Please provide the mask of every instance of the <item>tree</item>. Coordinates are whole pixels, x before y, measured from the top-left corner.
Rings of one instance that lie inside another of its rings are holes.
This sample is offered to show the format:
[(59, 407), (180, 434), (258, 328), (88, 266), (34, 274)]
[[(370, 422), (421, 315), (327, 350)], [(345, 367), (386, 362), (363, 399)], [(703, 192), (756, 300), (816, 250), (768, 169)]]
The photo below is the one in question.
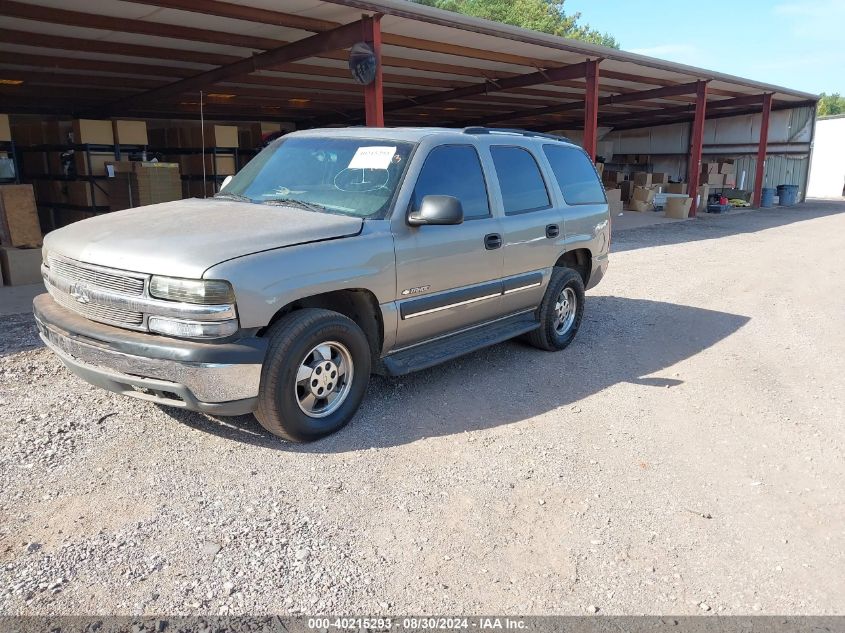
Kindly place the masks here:
[(568, 14), (564, 12), (564, 0), (411, 0), (418, 3), (463, 14), (495, 21), (551, 34), (619, 49), (619, 43), (611, 35), (594, 30), (587, 24), (580, 24), (581, 13)]
[(845, 114), (845, 97), (843, 97), (838, 93), (827, 94), (822, 92), (818, 103), (817, 110), (818, 116), (825, 116)]

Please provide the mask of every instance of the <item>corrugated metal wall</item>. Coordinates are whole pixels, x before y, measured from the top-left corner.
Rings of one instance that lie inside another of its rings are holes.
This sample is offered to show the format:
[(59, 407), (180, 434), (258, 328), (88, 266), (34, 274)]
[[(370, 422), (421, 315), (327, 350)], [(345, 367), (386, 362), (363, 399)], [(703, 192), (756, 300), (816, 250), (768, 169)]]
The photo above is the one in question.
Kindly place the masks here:
[[(764, 186), (775, 186), (779, 184), (797, 184), (802, 193), (806, 190), (806, 178), (815, 108), (807, 106), (788, 110), (772, 111), (768, 136), (769, 152), (766, 164)], [(669, 173), (674, 180), (685, 180), (691, 122), (648, 128), (608, 132), (602, 136), (599, 145), (599, 153), (615, 163), (621, 155), (649, 155), (652, 171)], [(755, 114), (706, 120), (704, 134), (704, 154), (706, 158), (733, 158), (737, 164), (737, 182), (741, 183), (742, 172), (746, 172), (744, 189), (751, 190), (756, 164), (756, 154), (762, 115)]]

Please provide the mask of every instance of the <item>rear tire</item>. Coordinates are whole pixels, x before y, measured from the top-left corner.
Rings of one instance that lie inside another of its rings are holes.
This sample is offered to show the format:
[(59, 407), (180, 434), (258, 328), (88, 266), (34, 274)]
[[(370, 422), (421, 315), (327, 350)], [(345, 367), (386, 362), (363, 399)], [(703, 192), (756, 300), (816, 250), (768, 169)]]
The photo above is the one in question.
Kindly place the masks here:
[(538, 310), (540, 327), (526, 335), (526, 340), (533, 346), (546, 351), (556, 351), (564, 349), (572, 342), (581, 324), (585, 302), (584, 282), (580, 274), (571, 268), (555, 267), (542, 302)]
[(270, 342), (262, 369), (256, 417), (260, 424), (271, 433), (293, 442), (313, 441), (336, 431), (346, 425), (355, 414), (364, 396), (370, 376), (371, 352), (366, 336), (357, 324), (346, 316), (325, 309), (301, 309), (286, 315), (271, 327), (267, 334)]

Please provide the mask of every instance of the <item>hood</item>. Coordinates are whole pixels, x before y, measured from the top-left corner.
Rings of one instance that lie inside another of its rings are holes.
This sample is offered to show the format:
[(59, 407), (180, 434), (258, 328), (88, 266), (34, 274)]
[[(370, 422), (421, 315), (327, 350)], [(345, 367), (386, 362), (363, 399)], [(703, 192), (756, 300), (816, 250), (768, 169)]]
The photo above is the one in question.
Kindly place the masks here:
[(44, 244), (47, 250), (84, 262), (136, 272), (198, 279), (209, 267), (229, 259), (257, 252), (311, 242), (355, 235), (362, 231), (363, 219), (304, 210), (293, 207), (263, 205), (220, 199), (190, 199), (147, 206), (106, 214), (72, 224), (47, 234)]

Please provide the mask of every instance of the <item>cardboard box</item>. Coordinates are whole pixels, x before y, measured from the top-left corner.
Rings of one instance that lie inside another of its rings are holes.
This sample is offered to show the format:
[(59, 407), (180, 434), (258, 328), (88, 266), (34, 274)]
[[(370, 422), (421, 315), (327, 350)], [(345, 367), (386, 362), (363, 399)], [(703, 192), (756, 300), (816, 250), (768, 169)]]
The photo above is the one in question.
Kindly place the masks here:
[(113, 134), (115, 143), (125, 145), (148, 145), (148, 137), (146, 123), (145, 121), (116, 120), (112, 122), (113, 124)]
[(627, 180), (619, 183), (619, 187), (621, 192), (621, 197), (624, 202), (630, 201), (633, 193), (634, 185), (633, 181)]
[(2, 277), (6, 285), (20, 285), (40, 283), (42, 279), (40, 270), (42, 261), (40, 248), (17, 248), (2, 246), (0, 250), (0, 268), (2, 268)]
[(20, 162), (21, 173), (22, 177), (27, 179), (48, 174), (47, 154), (45, 152), (31, 151), (24, 151), (19, 154), (21, 159)]
[(702, 174), (715, 174), (719, 173), (719, 163), (713, 162), (702, 162)]
[(66, 183), (66, 188), (68, 204), (83, 207), (101, 206), (105, 207), (109, 206), (109, 196), (107, 192), (107, 183), (103, 180), (93, 182), (93, 187), (91, 186), (92, 182), (87, 181), (72, 181)]
[(610, 188), (605, 191), (608, 202), (621, 202), (622, 198), (622, 193), (621, 189), (615, 188)]
[(54, 120), (52, 121), (45, 121), (42, 126), (42, 135), (44, 144), (63, 145), (73, 143), (76, 136), (70, 137), (75, 133), (72, 121), (60, 121)]
[(610, 170), (606, 170), (602, 172), (602, 178), (603, 182), (613, 184), (621, 183), (625, 180), (624, 173), (620, 171)]
[[(115, 156), (113, 152), (96, 152), (74, 151), (74, 161), (77, 175), (106, 175), (106, 163), (114, 162)], [(89, 154), (91, 167), (90, 172), (88, 166)]]
[(730, 162), (723, 162), (719, 164), (719, 174), (735, 174), (735, 165)]
[(114, 211), (182, 199), (182, 183), (178, 164), (130, 161), (111, 162), (115, 177), (107, 179), (110, 209)]
[(11, 141), (12, 139), (11, 131), (10, 127), (9, 118), (7, 114), (0, 114), (0, 141)]
[(684, 219), (688, 217), (692, 202), (692, 199), (688, 197), (686, 198), (672, 197), (674, 198), (667, 198), (664, 208), (666, 218)]
[(666, 193), (684, 194), (688, 194), (688, 187), (687, 183), (670, 183), (665, 186)]
[(114, 145), (114, 138), (112, 122), (108, 120), (76, 119), (73, 123), (74, 142), (78, 144), (89, 144)]
[(706, 206), (710, 191), (709, 185), (704, 184), (699, 187), (697, 191), (698, 199), (697, 208), (701, 208)]
[(11, 125), (12, 138), (18, 146), (25, 147), (42, 144), (43, 142), (43, 129), (40, 122), (16, 122)]
[(237, 172), (234, 155), (226, 155), (194, 154), (180, 157), (180, 164), (183, 174), (199, 176), (203, 175), (203, 158), (205, 163), (205, 174), (209, 177), (214, 176), (216, 166), (216, 175), (232, 175)]
[(0, 186), (0, 245), (15, 247), (39, 247), (42, 242), (42, 235), (35, 200), (33, 187), (29, 184)]
[(664, 173), (659, 172), (655, 173), (652, 173), (652, 184), (664, 184), (664, 185), (669, 183), (669, 173)]
[(624, 203), (621, 200), (617, 201), (608, 201), (608, 209), (611, 214), (617, 214), (623, 211), (624, 207)]
[(725, 175), (716, 173), (709, 173), (707, 174), (702, 174), (702, 184), (706, 184), (715, 187), (722, 187), (724, 184)]
[(644, 186), (650, 186), (652, 183), (652, 174), (647, 172), (634, 172), (632, 180), (633, 180), (635, 185)]
[(653, 204), (648, 202), (638, 201), (640, 200), (632, 200), (629, 204), (629, 209), (633, 211), (642, 212), (649, 212), (653, 210)]
[(635, 186), (634, 188), (632, 197), (633, 201), (643, 202), (645, 203), (652, 204), (654, 200), (655, 195), (655, 191), (650, 188), (646, 187), (639, 186)]
[(736, 174), (724, 174), (724, 182), (723, 186), (727, 188), (736, 188)]

